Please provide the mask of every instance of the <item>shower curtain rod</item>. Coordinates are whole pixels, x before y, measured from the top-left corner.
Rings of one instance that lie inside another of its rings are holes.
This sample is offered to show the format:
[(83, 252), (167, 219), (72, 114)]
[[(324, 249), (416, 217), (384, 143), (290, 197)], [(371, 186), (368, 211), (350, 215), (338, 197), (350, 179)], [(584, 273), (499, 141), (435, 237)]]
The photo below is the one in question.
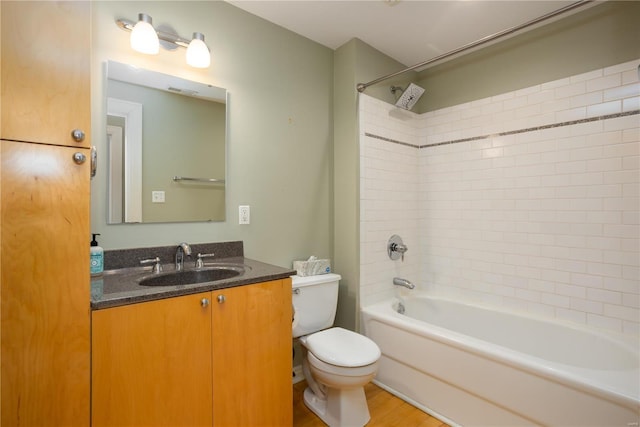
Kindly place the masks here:
[(388, 79), (430, 64), (473, 48), (488, 42), (513, 33), (546, 20), (594, 1), (596, 0), (581, 0), (546, 14), (527, 22), (490, 35), (428, 60), (417, 64), (397, 72), (387, 75), (366, 83), (359, 83), (356, 87), (358, 92), (362, 92), (368, 87)]

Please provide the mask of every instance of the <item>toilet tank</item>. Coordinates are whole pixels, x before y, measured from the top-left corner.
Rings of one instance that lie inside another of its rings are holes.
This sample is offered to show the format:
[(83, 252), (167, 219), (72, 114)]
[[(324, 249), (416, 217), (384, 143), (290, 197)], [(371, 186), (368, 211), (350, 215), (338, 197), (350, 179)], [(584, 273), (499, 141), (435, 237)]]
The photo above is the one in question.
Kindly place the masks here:
[(292, 297), (294, 314), (293, 319), (293, 336), (294, 338), (309, 334), (331, 327), (334, 321), (337, 307), (339, 280), (342, 278), (337, 274), (330, 273), (321, 275), (301, 277), (302, 276), (292, 276), (292, 284), (293, 292)]

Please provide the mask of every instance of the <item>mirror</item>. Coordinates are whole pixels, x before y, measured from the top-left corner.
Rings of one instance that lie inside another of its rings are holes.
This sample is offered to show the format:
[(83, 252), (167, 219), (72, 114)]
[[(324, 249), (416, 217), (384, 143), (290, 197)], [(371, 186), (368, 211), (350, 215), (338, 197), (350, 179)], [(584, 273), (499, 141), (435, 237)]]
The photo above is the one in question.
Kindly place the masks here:
[(107, 61), (107, 149), (107, 220), (108, 224), (219, 221), (225, 221), (227, 90), (112, 61)]

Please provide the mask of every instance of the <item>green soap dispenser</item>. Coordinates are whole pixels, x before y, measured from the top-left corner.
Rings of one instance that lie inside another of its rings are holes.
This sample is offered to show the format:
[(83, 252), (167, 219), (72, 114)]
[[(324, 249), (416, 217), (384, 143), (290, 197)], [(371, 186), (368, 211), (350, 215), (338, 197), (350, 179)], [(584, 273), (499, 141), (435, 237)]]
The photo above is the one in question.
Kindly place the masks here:
[(97, 276), (103, 274), (104, 262), (104, 251), (102, 247), (98, 246), (98, 243), (95, 236), (101, 235), (97, 233), (92, 235), (93, 239), (90, 244), (90, 272), (91, 276)]

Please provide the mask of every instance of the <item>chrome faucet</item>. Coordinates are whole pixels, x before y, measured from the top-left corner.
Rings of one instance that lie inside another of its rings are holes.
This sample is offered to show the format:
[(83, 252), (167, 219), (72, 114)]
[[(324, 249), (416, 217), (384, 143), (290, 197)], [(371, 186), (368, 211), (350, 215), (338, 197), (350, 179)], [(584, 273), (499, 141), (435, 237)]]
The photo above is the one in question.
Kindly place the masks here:
[(178, 245), (176, 249), (175, 260), (175, 270), (178, 271), (183, 270), (184, 266), (184, 255), (191, 256), (191, 249), (190, 245), (185, 242), (183, 242)]
[(401, 286), (410, 289), (414, 289), (415, 285), (409, 281), (408, 280), (397, 277), (396, 276), (393, 280), (393, 284), (397, 286)]

